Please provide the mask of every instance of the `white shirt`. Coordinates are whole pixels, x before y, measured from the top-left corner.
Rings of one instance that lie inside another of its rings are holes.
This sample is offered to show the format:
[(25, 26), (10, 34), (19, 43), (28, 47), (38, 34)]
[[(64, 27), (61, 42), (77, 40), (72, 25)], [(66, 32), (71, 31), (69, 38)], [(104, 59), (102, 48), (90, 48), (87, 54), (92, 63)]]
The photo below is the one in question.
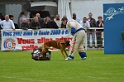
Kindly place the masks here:
[(5, 20), (1, 22), (1, 25), (3, 29), (15, 29), (15, 27), (13, 21), (9, 19), (8, 21)]
[(77, 31), (79, 28), (83, 28), (81, 24), (79, 24), (76, 20), (72, 19), (71, 21), (70, 19), (66, 25), (66, 29), (67, 28), (69, 32), (71, 32), (71, 28), (75, 28)]
[[(90, 27), (89, 21), (84, 22), (86, 23), (83, 22), (82, 25), (85, 29), (88, 29)], [(88, 28), (86, 28), (87, 26)]]

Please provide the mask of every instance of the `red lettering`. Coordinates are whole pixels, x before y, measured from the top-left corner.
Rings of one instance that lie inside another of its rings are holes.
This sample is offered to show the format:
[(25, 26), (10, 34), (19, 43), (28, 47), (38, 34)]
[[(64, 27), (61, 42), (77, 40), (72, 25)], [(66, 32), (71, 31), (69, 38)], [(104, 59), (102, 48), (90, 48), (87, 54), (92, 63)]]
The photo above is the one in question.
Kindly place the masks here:
[(65, 41), (69, 41), (73, 39), (71, 38), (66, 38), (63, 37), (59, 38), (54, 39), (56, 40)]
[(34, 42), (35, 44), (34, 39), (29, 39), (17, 38), (18, 44), (34, 44)]
[(46, 38), (44, 37), (40, 39), (37, 39), (38, 44), (41, 43), (43, 43), (47, 41), (52, 41), (52, 38)]
[(33, 50), (34, 48), (38, 48), (38, 46), (30, 45), (28, 46), (22, 46), (22, 50)]

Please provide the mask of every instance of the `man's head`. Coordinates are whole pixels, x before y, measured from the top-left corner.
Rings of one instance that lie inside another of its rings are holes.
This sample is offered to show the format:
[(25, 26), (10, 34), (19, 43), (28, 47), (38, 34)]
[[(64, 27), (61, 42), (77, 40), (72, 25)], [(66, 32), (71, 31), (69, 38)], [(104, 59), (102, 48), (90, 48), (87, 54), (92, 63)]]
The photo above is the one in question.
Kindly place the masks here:
[(84, 23), (88, 20), (87, 19), (85, 16), (83, 19), (83, 23)]
[(34, 17), (34, 22), (38, 22), (38, 17)]
[(25, 19), (24, 17), (22, 20), (22, 23), (26, 23), (27, 21), (26, 17)]
[(76, 13), (73, 13), (73, 19), (76, 20)]
[(40, 18), (40, 13), (36, 13), (36, 17)]
[(22, 16), (26, 14), (23, 12), (20, 13), (21, 17)]
[(92, 18), (92, 13), (91, 12), (88, 14), (89, 18)]
[(60, 15), (58, 13), (56, 16), (56, 20), (60, 20)]
[(5, 18), (6, 21), (10, 20), (9, 19), (9, 15), (6, 15)]
[(9, 15), (9, 17), (12, 21), (14, 18), (14, 16), (13, 15)]

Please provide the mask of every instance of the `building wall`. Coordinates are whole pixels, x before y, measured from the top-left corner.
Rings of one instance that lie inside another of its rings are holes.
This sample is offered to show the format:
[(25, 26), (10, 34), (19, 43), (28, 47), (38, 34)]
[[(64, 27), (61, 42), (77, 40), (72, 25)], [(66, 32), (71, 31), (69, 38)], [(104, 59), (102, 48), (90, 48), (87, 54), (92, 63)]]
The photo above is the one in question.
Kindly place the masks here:
[(103, 16), (103, 4), (108, 3), (122, 3), (123, 2), (124, 4), (124, 0), (71, 0), (71, 9), (72, 13), (76, 13), (79, 18), (82, 19), (84, 17), (88, 17), (88, 13), (91, 12), (93, 13), (93, 17), (97, 20), (98, 15), (99, 16)]
[(6, 10), (5, 8), (6, 12), (6, 14), (9, 15), (14, 15), (14, 22), (17, 23), (18, 21), (18, 17), (20, 13), (21, 11), (22, 13), (22, 6), (19, 4), (9, 4), (5, 6)]

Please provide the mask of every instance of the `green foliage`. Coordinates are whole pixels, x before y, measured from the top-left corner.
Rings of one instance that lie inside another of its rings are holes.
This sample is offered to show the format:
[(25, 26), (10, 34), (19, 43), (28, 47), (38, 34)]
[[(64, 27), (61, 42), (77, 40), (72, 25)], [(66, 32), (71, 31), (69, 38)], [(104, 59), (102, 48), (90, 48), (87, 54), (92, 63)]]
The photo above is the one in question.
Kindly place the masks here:
[(31, 57), (30, 52), (0, 52), (0, 81), (3, 82), (123, 82), (124, 80), (124, 65), (123, 61), (124, 59), (124, 55), (118, 55), (120, 54), (114, 55), (104, 55), (102, 50), (96, 50), (94, 51), (87, 51), (88, 58), (85, 60), (81, 60), (78, 54), (75, 55), (75, 59), (71, 61), (65, 61), (63, 57), (60, 52), (52, 52), (52, 59), (49, 61), (35, 61), (31, 59)]

